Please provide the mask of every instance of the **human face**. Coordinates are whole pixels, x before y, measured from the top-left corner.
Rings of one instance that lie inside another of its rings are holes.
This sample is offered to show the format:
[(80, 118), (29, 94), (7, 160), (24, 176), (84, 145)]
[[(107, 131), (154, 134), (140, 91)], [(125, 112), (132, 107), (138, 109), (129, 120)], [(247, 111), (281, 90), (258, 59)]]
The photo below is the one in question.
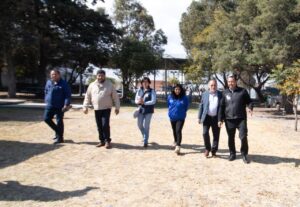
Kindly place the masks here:
[(53, 82), (58, 82), (60, 79), (60, 74), (55, 71), (51, 71), (50, 73), (50, 77)]
[(148, 81), (147, 82), (146, 80), (142, 82), (142, 86), (144, 89), (148, 89), (150, 85)]
[(229, 89), (233, 90), (234, 89), (235, 89), (237, 85), (237, 81), (234, 79), (236, 78), (230, 77), (227, 79)]
[(212, 79), (209, 83), (209, 89), (211, 93), (215, 93), (217, 89), (217, 82), (213, 80)]
[(177, 96), (179, 96), (179, 95), (181, 91), (180, 87), (176, 87), (174, 91)]
[(102, 83), (105, 81), (105, 76), (106, 78), (105, 74), (99, 73), (101, 74), (97, 74), (97, 80)]

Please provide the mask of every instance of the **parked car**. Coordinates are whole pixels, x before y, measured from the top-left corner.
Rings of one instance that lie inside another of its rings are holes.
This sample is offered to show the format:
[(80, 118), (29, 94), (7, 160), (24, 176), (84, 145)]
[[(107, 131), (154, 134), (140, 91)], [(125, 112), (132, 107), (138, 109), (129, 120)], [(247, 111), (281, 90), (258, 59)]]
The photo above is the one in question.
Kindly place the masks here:
[(271, 107), (275, 107), (279, 109), (282, 105), (282, 95), (280, 93), (279, 89), (272, 87), (266, 87), (266, 89), (262, 91), (262, 92), (266, 98), (266, 107), (270, 108)]

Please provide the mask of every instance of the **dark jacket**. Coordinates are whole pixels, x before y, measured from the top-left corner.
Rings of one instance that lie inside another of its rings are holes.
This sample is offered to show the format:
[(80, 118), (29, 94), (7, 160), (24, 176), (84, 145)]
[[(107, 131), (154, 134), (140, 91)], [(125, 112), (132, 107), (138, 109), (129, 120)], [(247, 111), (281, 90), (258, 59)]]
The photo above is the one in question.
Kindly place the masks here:
[[(201, 102), (200, 102), (199, 106), (198, 119), (202, 121), (200, 122), (204, 122), (204, 121), (207, 115), (209, 108), (209, 98), (210, 92), (208, 91), (206, 91), (202, 96)], [(221, 102), (222, 96), (222, 92), (221, 92), (217, 90), (216, 92), (218, 97), (218, 105), (217, 114), (218, 116), (218, 112), (220, 107), (219, 107)]]
[(168, 106), (168, 114), (171, 121), (174, 121), (185, 120), (186, 116), (186, 113), (188, 109), (189, 103), (187, 96), (184, 95), (182, 98), (177, 99), (175, 98), (171, 95), (168, 96), (168, 102), (167, 100)]
[(71, 93), (70, 87), (69, 86), (65, 80), (61, 79), (56, 83), (58, 84), (54, 84), (54, 82), (50, 80), (47, 81), (45, 88), (45, 98), (46, 108), (53, 108), (60, 109), (64, 107), (64, 105), (70, 105)]
[(135, 103), (138, 104), (138, 101), (140, 97), (143, 97), (144, 103), (143, 105), (140, 105), (140, 111), (143, 115), (144, 114), (154, 113), (154, 106), (156, 102), (156, 95), (155, 90), (150, 88), (150, 89), (146, 91), (142, 88), (141, 88), (137, 91), (135, 99)]
[(237, 88), (233, 91), (228, 90), (230, 89), (226, 89), (223, 93), (223, 97), (221, 101), (220, 107), (218, 115), (218, 121), (222, 121), (226, 119), (247, 119), (246, 106), (248, 106), (252, 111), (253, 107), (249, 94), (246, 89), (239, 87), (235, 87)]

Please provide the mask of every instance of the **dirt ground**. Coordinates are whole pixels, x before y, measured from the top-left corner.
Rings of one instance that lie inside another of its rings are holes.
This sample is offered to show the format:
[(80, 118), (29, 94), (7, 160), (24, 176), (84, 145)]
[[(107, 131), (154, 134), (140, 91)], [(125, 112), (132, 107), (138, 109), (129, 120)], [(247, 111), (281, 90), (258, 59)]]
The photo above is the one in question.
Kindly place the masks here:
[[(166, 109), (157, 109), (152, 119), (150, 137), (150, 147), (144, 151), (141, 144), (141, 136), (136, 125), (136, 120), (132, 118), (133, 107), (122, 107), (120, 115), (111, 117), (111, 131), (113, 143), (113, 148), (109, 150), (95, 147), (97, 143), (97, 134), (93, 111), (86, 115), (79, 111), (69, 111), (65, 117), (65, 135), (66, 143), (56, 146), (52, 144), (53, 133), (42, 121), (43, 110), (7, 109), (0, 108), (0, 206), (58, 207), (97, 207), (133, 206), (141, 207), (156, 206), (171, 207), (217, 206), (231, 206), (235, 207), (248, 206), (300, 206), (300, 133), (293, 131), (294, 122), (291, 118), (276, 116), (266, 109), (256, 109), (253, 116), (248, 119), (249, 137), (249, 157), (252, 162), (248, 165), (243, 163), (239, 155), (233, 163), (227, 160), (228, 153), (227, 140), (225, 128), (221, 128), (220, 147), (218, 152), (219, 158), (205, 158), (202, 135), (202, 127), (197, 122), (197, 110), (190, 110), (183, 131), (182, 156), (176, 156), (171, 147), (173, 139)], [(236, 142), (237, 150), (241, 146), (237, 135)]]

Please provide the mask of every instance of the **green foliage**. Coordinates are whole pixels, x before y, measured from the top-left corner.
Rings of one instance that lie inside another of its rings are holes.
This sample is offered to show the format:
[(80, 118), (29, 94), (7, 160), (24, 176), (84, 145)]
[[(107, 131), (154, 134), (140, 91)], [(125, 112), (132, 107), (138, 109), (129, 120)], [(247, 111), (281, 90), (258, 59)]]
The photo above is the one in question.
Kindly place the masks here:
[[(192, 35), (184, 30), (181, 30), (182, 36), (186, 36), (190, 42), (186, 48), (189, 52), (194, 70), (190, 70), (191, 76), (202, 75), (208, 77), (221, 73), (234, 72), (238, 74), (240, 79), (245, 86), (252, 87), (262, 99), (261, 88), (270, 77), (271, 70), (277, 65), (281, 63), (289, 65), (296, 59), (300, 57), (300, 16), (299, 3), (295, 0), (246, 0), (244, 1), (203, 1), (196, 3), (202, 6), (203, 10), (198, 10), (197, 15), (203, 15), (206, 11), (210, 14), (203, 18), (207, 19), (201, 28), (196, 28)], [(196, 15), (192, 12), (185, 15), (189, 16), (190, 20), (185, 22), (186, 17), (182, 17), (182, 24), (186, 27), (200, 20), (193, 20)], [(246, 81), (243, 74), (247, 74), (247, 76), (255, 76), (255, 81)], [(231, 9), (221, 6), (224, 2), (232, 3)]]
[[(38, 79), (40, 84), (44, 85), (46, 69), (55, 66), (65, 66), (73, 68), (81, 73), (90, 62), (96, 65), (102, 65), (107, 62), (111, 54), (111, 49), (119, 33), (112, 24), (107, 15), (102, 12), (98, 12), (90, 9), (86, 6), (87, 0), (68, 0), (64, 1), (56, 0), (47, 1), (39, 0), (24, 0), (20, 1), (4, 0), (0, 2), (1, 15), (0, 30), (0, 55), (6, 64), (11, 76), (12, 82), (15, 78), (15, 73), (22, 74), (29, 74), (35, 77), (31, 79)], [(96, 3), (96, 0), (91, 3)], [(72, 82), (75, 80), (68, 80)]]
[(122, 80), (124, 91), (124, 99), (128, 99), (129, 89), (133, 85), (133, 81), (139, 78), (144, 74), (150, 72), (156, 68), (164, 50), (161, 47), (167, 43), (167, 39), (162, 30), (155, 30), (154, 22), (152, 16), (148, 14), (146, 9), (141, 4), (134, 0), (115, 0), (114, 20), (117, 26), (122, 33), (122, 36), (118, 39), (112, 60), (112, 65), (120, 69), (120, 74), (118, 74)]

